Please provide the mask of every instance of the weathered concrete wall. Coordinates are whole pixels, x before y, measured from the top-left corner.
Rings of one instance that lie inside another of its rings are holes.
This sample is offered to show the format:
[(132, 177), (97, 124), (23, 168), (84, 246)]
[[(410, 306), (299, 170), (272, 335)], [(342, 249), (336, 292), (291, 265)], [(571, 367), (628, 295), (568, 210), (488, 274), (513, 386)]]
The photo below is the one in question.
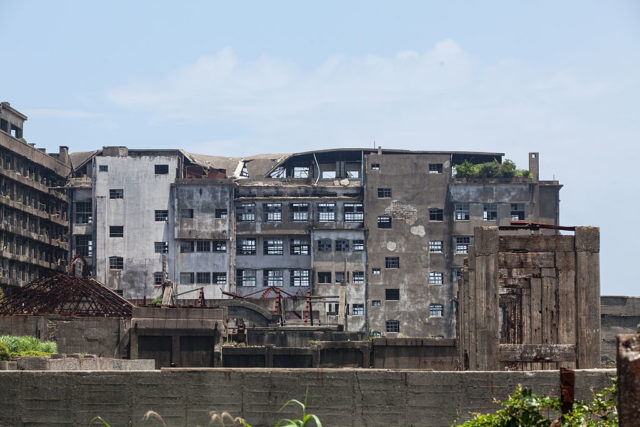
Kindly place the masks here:
[(636, 333), (638, 324), (640, 326), (640, 297), (612, 296), (601, 296), (601, 348), (602, 362), (604, 366), (611, 367), (615, 365), (616, 357), (616, 336), (619, 334), (632, 334)]
[(455, 370), (458, 368), (456, 343), (454, 339), (415, 339), (393, 338), (382, 338), (372, 340), (372, 364), (374, 368), (383, 369), (421, 369), (444, 370)]
[[(283, 403), (292, 398), (302, 399), (308, 389), (308, 411), (319, 416), (325, 426), (365, 426), (415, 425), (448, 426), (456, 419), (468, 419), (470, 412), (485, 412), (498, 410), (493, 398), (504, 399), (520, 384), (533, 388), (536, 393), (558, 396), (559, 376), (558, 371), (516, 372), (447, 372), (332, 369), (223, 369), (173, 369), (158, 371), (122, 372), (58, 372), (0, 371), (0, 425), (14, 426), (87, 425), (94, 416), (101, 416), (112, 425), (143, 425), (142, 418), (147, 410), (156, 410), (162, 415), (169, 426), (207, 425), (210, 412), (228, 411), (235, 416), (241, 416), (254, 426), (273, 425), (279, 418), (299, 416), (298, 408), (291, 407), (282, 412), (277, 412)], [(576, 370), (576, 399), (591, 399), (590, 386), (600, 389), (608, 385), (615, 370)]]

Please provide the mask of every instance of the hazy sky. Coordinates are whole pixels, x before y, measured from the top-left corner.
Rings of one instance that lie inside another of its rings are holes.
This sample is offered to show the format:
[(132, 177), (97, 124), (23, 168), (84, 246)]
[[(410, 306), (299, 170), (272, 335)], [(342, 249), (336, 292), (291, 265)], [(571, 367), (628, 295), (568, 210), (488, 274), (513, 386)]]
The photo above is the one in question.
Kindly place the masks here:
[(631, 270), (637, 261), (640, 238), (640, 179), (640, 1), (439, 1), (393, 2), (299, 1), (213, 2), (0, 0), (1, 53), (0, 97), (29, 116), (25, 131), (26, 139), (52, 151), (65, 144), (73, 151), (87, 151), (107, 145), (124, 145), (134, 148), (180, 148), (199, 153), (240, 156), (263, 152), (287, 152), (346, 146), (419, 149), (499, 151), (526, 168), (528, 151), (540, 151), (542, 179), (561, 180), (561, 224), (601, 226), (601, 293), (640, 295), (640, 278)]

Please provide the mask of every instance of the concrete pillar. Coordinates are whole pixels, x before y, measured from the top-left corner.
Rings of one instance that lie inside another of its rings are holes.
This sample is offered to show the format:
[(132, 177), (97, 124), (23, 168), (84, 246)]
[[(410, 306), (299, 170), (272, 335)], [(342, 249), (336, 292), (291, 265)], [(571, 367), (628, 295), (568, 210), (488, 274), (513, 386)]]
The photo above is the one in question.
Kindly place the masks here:
[(529, 170), (531, 173), (535, 181), (539, 181), (539, 153), (537, 152), (533, 152), (529, 153)]
[(619, 422), (621, 426), (627, 426), (638, 425), (640, 418), (640, 334), (623, 334), (617, 336), (617, 365), (618, 387), (618, 406)]
[(576, 281), (575, 285), (576, 297), (576, 330), (577, 364), (578, 369), (600, 368), (600, 288), (599, 265), (599, 227), (576, 227), (575, 236), (576, 266)]

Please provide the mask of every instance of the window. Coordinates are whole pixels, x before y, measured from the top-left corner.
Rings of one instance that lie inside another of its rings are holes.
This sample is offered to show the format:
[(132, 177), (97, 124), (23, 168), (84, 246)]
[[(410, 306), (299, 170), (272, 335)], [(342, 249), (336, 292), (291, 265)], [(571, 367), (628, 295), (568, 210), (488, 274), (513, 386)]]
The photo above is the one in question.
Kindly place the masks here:
[(248, 169), (247, 168), (246, 163), (243, 163), (243, 168), (242, 166), (241, 174), (239, 174), (243, 177), (249, 177)]
[(238, 269), (236, 274), (237, 278), (237, 283), (239, 286), (256, 287), (256, 271), (254, 270), (242, 269)]
[(385, 299), (389, 301), (390, 300), (399, 300), (400, 298), (399, 289), (395, 288), (396, 289), (391, 288), (393, 289), (385, 289)]
[(389, 216), (380, 216), (377, 218), (377, 222), (378, 228), (384, 229), (388, 229), (392, 228), (392, 218)]
[(458, 268), (454, 268), (452, 271), (452, 282), (454, 283), (458, 283), (458, 281), (462, 276), (462, 269)]
[(346, 176), (347, 178), (356, 179), (360, 178), (360, 174), (361, 164), (359, 163), (347, 163), (345, 166)]
[(336, 208), (335, 203), (318, 203), (318, 222), (335, 222), (335, 212)]
[(283, 255), (283, 238), (265, 238), (263, 244), (263, 251), (264, 255)]
[(371, 304), (373, 308), (374, 307), (380, 307), (381, 305), (381, 301), (379, 300), (372, 300)]
[(159, 165), (155, 165), (155, 174), (158, 175), (164, 175), (168, 174), (169, 170), (169, 166), (166, 164), (157, 164)]
[(443, 241), (429, 241), (429, 252), (434, 253), (442, 253), (443, 251)]
[(215, 218), (218, 219), (227, 219), (228, 217), (228, 213), (227, 209), (215, 209)]
[(443, 284), (443, 273), (441, 272), (430, 272), (429, 275), (429, 284)]
[(116, 289), (115, 291), (117, 295), (122, 296), (124, 295), (124, 293), (122, 289)]
[(512, 203), (511, 206), (511, 220), (524, 220), (525, 218), (525, 205), (521, 203)]
[(92, 224), (92, 204), (91, 200), (86, 202), (75, 202), (75, 224)]
[(364, 220), (363, 203), (344, 203), (344, 222), (351, 222), (362, 223)]
[(198, 240), (200, 241), (196, 241), (196, 251), (199, 252), (210, 252), (211, 250), (211, 243), (210, 241), (202, 240)]
[(399, 257), (385, 257), (385, 268), (392, 268), (396, 269), (399, 268)]
[(432, 208), (430, 209), (429, 210), (429, 217), (430, 221), (443, 221), (443, 210), (438, 208)]
[(352, 307), (352, 315), (364, 315), (364, 305), (362, 304), (353, 304)]
[(162, 285), (163, 283), (163, 273), (161, 272), (154, 272), (153, 274), (154, 280), (154, 284), (157, 285)]
[(168, 219), (168, 210), (155, 210), (154, 216), (156, 222), (167, 221)]
[(286, 170), (284, 167), (280, 166), (276, 168), (275, 168), (271, 174), (268, 176), (271, 178), (286, 178)]
[(395, 333), (400, 332), (399, 325), (399, 321), (397, 320), (387, 320), (385, 323), (386, 328), (386, 332), (391, 333)]
[(255, 222), (255, 203), (244, 203), (236, 206), (236, 220), (239, 222)]
[(371, 170), (379, 171), (380, 169), (380, 164), (378, 163), (372, 163), (371, 166)]
[(377, 190), (378, 198), (391, 198), (392, 196), (392, 192), (391, 188), (378, 188)]
[(166, 253), (170, 252), (167, 250), (169, 249), (168, 242), (160, 241), (162, 242), (154, 242), (154, 252), (157, 253)]
[(353, 240), (352, 243), (352, 250), (355, 251), (364, 251), (364, 240)]
[(307, 287), (310, 285), (310, 281), (309, 270), (302, 270), (296, 269), (291, 271), (291, 282), (292, 286), (301, 287)]
[(195, 274), (192, 272), (180, 272), (180, 284), (194, 284), (195, 278)]
[(329, 315), (337, 315), (338, 313), (339, 308), (339, 304), (337, 303), (327, 303), (326, 306), (326, 314)]
[(495, 204), (484, 204), (483, 207), (483, 220), (488, 221), (493, 221), (497, 220), (497, 205)]
[(292, 238), (290, 242), (290, 251), (291, 255), (309, 255), (310, 251), (310, 246), (308, 238)]
[(75, 238), (75, 244), (76, 254), (81, 255), (87, 257), (92, 257), (93, 253), (93, 243), (90, 235), (76, 235)]
[(237, 255), (256, 255), (256, 238), (239, 238), (237, 245)]
[(318, 272), (318, 283), (325, 284), (331, 283), (331, 279), (332, 273), (330, 272)]
[(108, 172), (108, 165), (99, 165), (99, 172)]
[(266, 222), (282, 222), (282, 205), (279, 203), (265, 203), (264, 206), (264, 214)]
[(216, 272), (212, 273), (212, 280), (213, 284), (224, 285), (225, 285), (227, 281), (225, 272)]
[(216, 240), (212, 242), (212, 246), (213, 252), (217, 252), (226, 253), (227, 249), (227, 246), (226, 241), (222, 240)]
[(263, 276), (264, 286), (268, 287), (272, 286), (281, 287), (284, 285), (284, 279), (283, 270), (264, 270)]
[(109, 229), (109, 237), (123, 237), (123, 226), (110, 226)]
[(335, 179), (337, 175), (336, 172), (335, 168), (335, 164), (331, 165), (322, 165), (320, 166), (321, 170), (321, 178), (324, 179)]
[(332, 241), (329, 239), (322, 239), (318, 240), (318, 251), (321, 252), (331, 252), (332, 250)]
[(354, 271), (353, 274), (353, 283), (356, 284), (363, 284), (364, 282), (364, 272), (362, 271)]
[(114, 256), (113, 257), (109, 257), (109, 268), (113, 270), (122, 270), (123, 268), (123, 258)]
[(349, 250), (349, 240), (339, 239), (335, 241), (335, 248), (336, 252), (348, 252)]
[(443, 305), (441, 304), (430, 304), (429, 310), (430, 314), (430, 317), (442, 317), (443, 315)]
[(211, 273), (209, 272), (197, 272), (196, 275), (196, 283), (199, 284), (211, 284)]
[(309, 203), (292, 203), (290, 206), (291, 222), (307, 222), (309, 219)]
[(194, 252), (194, 242), (192, 241), (182, 241), (180, 245), (180, 252), (183, 253), (189, 253)]
[(343, 283), (343, 282), (347, 283), (349, 278), (347, 272), (346, 276), (344, 272), (336, 272), (335, 275), (335, 283)]
[(436, 164), (429, 164), (429, 174), (441, 174), (443, 171), (443, 165), (440, 163)]
[(110, 199), (123, 199), (123, 189), (110, 189), (109, 191), (109, 195)]
[(468, 221), (469, 219), (470, 210), (469, 208), (469, 204), (456, 204), (455, 207), (455, 220), (458, 221)]
[(293, 178), (309, 178), (309, 167), (307, 166), (299, 166), (293, 168)]
[(189, 208), (183, 208), (185, 209), (181, 209), (180, 214), (181, 214), (181, 218), (188, 219), (192, 219), (194, 216), (194, 210)]
[(468, 247), (471, 243), (471, 237), (469, 236), (459, 236), (455, 238), (456, 240), (456, 254), (467, 254), (468, 252)]
[(375, 275), (381, 275), (381, 269), (379, 268), (372, 268), (372, 274)]

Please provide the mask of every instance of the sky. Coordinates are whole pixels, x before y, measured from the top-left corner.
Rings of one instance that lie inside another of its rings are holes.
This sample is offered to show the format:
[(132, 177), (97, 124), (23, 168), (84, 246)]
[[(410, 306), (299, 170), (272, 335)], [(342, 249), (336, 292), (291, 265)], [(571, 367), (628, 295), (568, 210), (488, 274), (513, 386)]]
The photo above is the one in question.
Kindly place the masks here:
[(561, 225), (592, 225), (601, 227), (601, 292), (605, 295), (640, 295), (640, 275), (631, 271), (638, 257), (640, 197), (637, 178), (640, 155), (640, 11), (639, 1), (395, 1), (257, 1), (229, 2), (201, 1), (59, 1), (0, 0), (0, 25), (3, 35), (0, 98), (28, 116), (24, 138), (51, 152), (66, 144), (73, 153), (119, 144), (133, 148), (180, 148), (197, 153), (232, 156), (303, 151), (336, 147), (374, 147), (431, 150), (463, 150), (501, 152), (526, 169), (529, 152), (540, 152), (540, 179), (557, 179), (562, 183), (560, 215)]

